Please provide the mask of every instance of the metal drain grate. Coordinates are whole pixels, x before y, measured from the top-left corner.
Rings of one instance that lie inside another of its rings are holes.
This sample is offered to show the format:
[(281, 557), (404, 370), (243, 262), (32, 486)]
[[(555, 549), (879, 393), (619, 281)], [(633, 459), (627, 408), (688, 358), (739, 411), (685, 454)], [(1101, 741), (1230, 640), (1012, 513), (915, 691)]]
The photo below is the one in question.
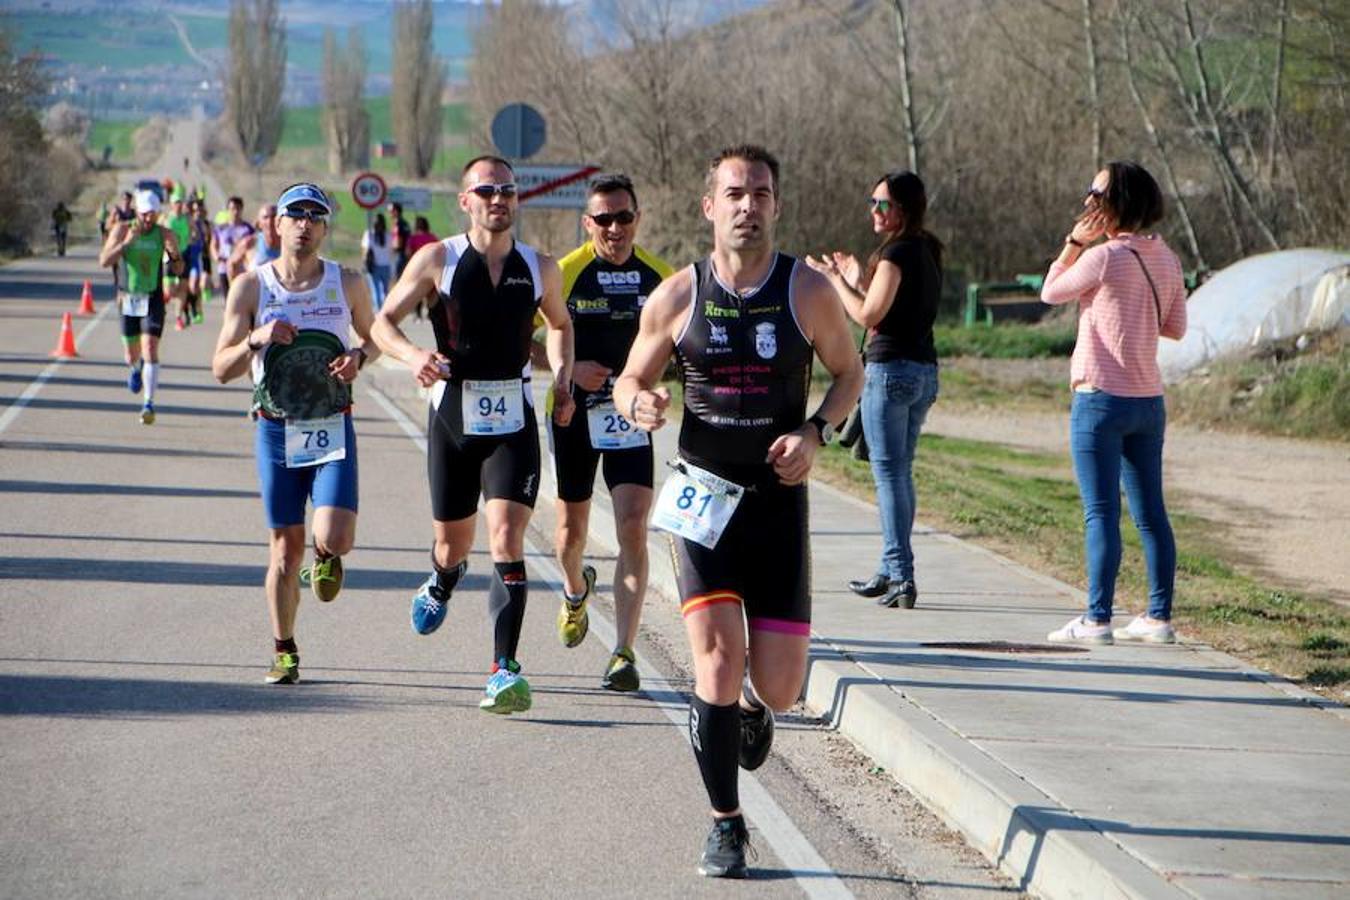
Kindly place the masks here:
[(1088, 648), (1053, 644), (1039, 644), (998, 641), (974, 641), (958, 642), (921, 642), (920, 646), (926, 648), (1012, 654), (1051, 653), (1081, 653), (1088, 652)]

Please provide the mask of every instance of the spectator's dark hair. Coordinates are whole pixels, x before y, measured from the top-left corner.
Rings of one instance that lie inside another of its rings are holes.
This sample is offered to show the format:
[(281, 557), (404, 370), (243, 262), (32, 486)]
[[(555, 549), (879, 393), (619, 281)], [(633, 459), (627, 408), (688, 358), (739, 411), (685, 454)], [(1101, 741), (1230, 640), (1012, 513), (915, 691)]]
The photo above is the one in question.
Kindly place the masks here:
[(397, 217), (402, 218), (403, 208), (401, 202), (394, 201), (389, 204), (389, 208)]
[(387, 241), (387, 225), (385, 217), (382, 213), (377, 213), (374, 218), (373, 222), (372, 231), (377, 243), (382, 246), (386, 245)]
[(243, 205), (243, 201), (241, 197), (236, 195), (237, 196), (231, 196), (227, 201), (227, 207), (231, 205), (238, 205), (242, 211)]
[(1100, 202), (1106, 212), (1115, 219), (1119, 230), (1131, 232), (1148, 228), (1162, 219), (1164, 212), (1164, 201), (1161, 190), (1152, 175), (1140, 165), (1131, 161), (1112, 161), (1105, 166), (1108, 176), (1108, 184)]
[(130, 191), (124, 191), (121, 195), (121, 199), (126, 200), (133, 200), (135, 195)]
[(775, 198), (779, 197), (779, 161), (769, 151), (760, 145), (750, 144), (742, 144), (726, 147), (710, 159), (705, 180), (707, 193), (711, 195), (715, 186), (717, 172), (721, 164), (728, 159), (739, 159), (754, 163), (762, 163), (770, 169), (772, 188)]
[(943, 245), (939, 239), (925, 228), (925, 222), (928, 203), (924, 181), (916, 174), (910, 171), (896, 170), (885, 174), (874, 183), (874, 188), (885, 182), (892, 203), (898, 208), (901, 217), (898, 229), (885, 234), (881, 243), (869, 258), (866, 279), (869, 283), (884, 250), (894, 242), (907, 238), (920, 238), (926, 243), (938, 268), (942, 266)]
[(468, 173), (476, 164), (483, 162), (490, 162), (496, 165), (500, 165), (505, 167), (512, 172), (514, 178), (514, 168), (510, 162), (502, 157), (490, 154), (485, 154), (476, 157), (467, 162), (462, 169), (461, 184), (462, 184)]
[(605, 173), (593, 177), (590, 181), (588, 187), (588, 197), (603, 194), (626, 191), (631, 198), (634, 210), (638, 210), (638, 201), (632, 180), (624, 173)]
[(417, 216), (415, 219), (414, 230), (418, 232), (430, 232), (430, 227), (428, 219), (424, 216)]

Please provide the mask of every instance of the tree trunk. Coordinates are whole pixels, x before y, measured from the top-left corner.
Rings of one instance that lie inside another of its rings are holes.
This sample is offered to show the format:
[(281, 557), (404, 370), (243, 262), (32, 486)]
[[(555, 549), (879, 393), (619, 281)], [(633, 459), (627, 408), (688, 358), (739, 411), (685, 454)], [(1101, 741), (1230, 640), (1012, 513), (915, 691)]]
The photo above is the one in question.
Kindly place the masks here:
[(1082, 0), (1083, 23), (1086, 47), (1088, 88), (1092, 119), (1092, 146), (1094, 171), (1102, 169), (1103, 164), (1103, 115), (1099, 87), (1099, 68), (1094, 35), (1092, 0)]
[(918, 174), (920, 170), (921, 160), (921, 140), (917, 128), (910, 77), (909, 22), (906, 0), (893, 0), (896, 21), (902, 114), (908, 153), (908, 162), (910, 170)]

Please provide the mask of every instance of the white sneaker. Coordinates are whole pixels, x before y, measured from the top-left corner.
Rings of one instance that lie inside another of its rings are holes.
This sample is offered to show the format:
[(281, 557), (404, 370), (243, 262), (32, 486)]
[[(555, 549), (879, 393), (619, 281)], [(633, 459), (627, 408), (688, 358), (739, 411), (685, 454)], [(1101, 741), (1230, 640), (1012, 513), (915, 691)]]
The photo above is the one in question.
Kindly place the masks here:
[(1082, 617), (1078, 617), (1068, 623), (1060, 629), (1050, 632), (1046, 637), (1049, 642), (1084, 643), (1099, 645), (1109, 645), (1114, 643), (1110, 626), (1103, 624), (1089, 624)]
[(1176, 643), (1176, 635), (1169, 622), (1149, 622), (1142, 616), (1137, 616), (1125, 628), (1117, 629), (1113, 632), (1115, 640), (1156, 643)]

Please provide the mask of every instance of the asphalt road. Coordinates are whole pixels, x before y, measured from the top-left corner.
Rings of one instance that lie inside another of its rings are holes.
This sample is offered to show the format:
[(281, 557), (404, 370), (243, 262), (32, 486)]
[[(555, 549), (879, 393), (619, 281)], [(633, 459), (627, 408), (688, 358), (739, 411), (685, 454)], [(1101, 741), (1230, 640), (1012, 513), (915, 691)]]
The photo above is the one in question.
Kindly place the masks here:
[[(528, 552), (532, 596), (519, 655), (535, 692), (534, 710), (505, 719), (477, 710), (491, 655), (485, 591), (491, 562), (480, 548), (438, 634), (418, 637), (408, 625), (408, 598), (426, 574), (430, 516), (416, 406), (358, 389), (356, 412), (363, 504), (343, 595), (329, 606), (304, 598), (297, 627), (304, 683), (290, 688), (262, 684), (272, 648), (261, 586), (266, 553), (244, 385), (216, 386), (208, 369), (221, 307), (209, 307), (207, 324), (165, 336), (157, 423), (138, 424), (139, 398), (128, 393), (108, 283), (85, 246), (63, 260), (33, 260), (0, 269), (0, 316), (8, 339), (0, 360), (0, 781), (6, 813), (0, 826), (0, 896), (585, 896), (987, 896), (1012, 892), (997, 875), (839, 737), (804, 717), (786, 716), (771, 763), (741, 784), (758, 856), (751, 881), (733, 884), (700, 878), (694, 868), (708, 824), (705, 796), (683, 731), (688, 678), (680, 662), (678, 611), (653, 599), (639, 652), (647, 667), (642, 696), (610, 695), (597, 685), (610, 648), (603, 603), (597, 604), (593, 637), (570, 652), (555, 637), (557, 574), (538, 529)], [(99, 315), (75, 320), (80, 359), (49, 361), (62, 313), (76, 309), (82, 279), (93, 279)]]

